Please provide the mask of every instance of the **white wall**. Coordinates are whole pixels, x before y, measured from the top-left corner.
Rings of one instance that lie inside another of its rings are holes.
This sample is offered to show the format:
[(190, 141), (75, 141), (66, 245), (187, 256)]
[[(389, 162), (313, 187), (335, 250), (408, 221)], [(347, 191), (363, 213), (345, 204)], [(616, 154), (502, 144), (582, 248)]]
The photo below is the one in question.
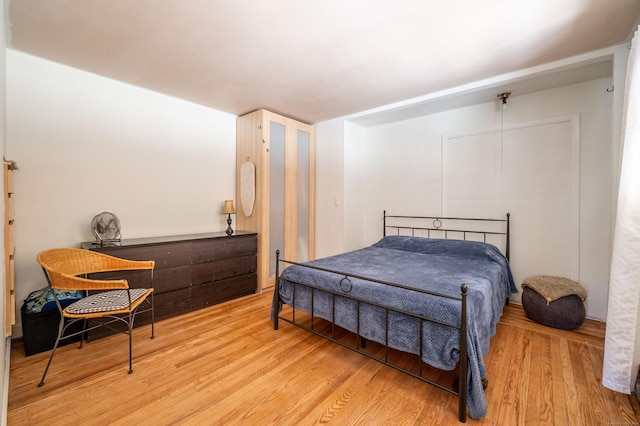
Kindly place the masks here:
[(366, 201), (371, 195), (370, 190), (376, 195), (376, 189), (368, 185), (367, 176), (369, 158), (368, 154), (366, 134), (364, 129), (352, 123), (345, 123), (344, 170), (344, 221), (343, 225), (344, 233), (344, 241), (343, 246), (346, 251), (362, 248), (366, 243), (364, 230), (366, 223), (363, 219), (367, 208)]
[[(376, 242), (381, 235), (383, 209), (395, 214), (440, 214), (448, 208), (442, 205), (442, 139), (450, 135), (495, 128), (500, 125), (500, 111), (492, 102), (370, 128), (360, 128), (350, 123), (345, 126), (344, 149), (344, 182), (334, 182), (345, 187), (344, 227), (347, 241), (342, 245), (349, 250)], [(592, 318), (605, 319), (606, 314), (611, 238), (612, 163), (611, 116), (612, 95), (606, 89), (611, 87), (611, 79), (602, 79), (511, 98), (504, 117), (506, 127), (562, 116), (577, 116), (579, 120), (579, 141), (577, 185), (573, 186), (575, 194), (569, 194), (575, 202), (576, 237), (570, 249), (576, 253), (566, 257), (576, 259), (575, 268), (568, 264), (566, 271), (575, 271), (575, 277), (588, 289), (587, 314)], [(522, 237), (529, 227), (545, 227), (533, 212), (525, 210), (526, 203), (519, 199), (489, 201), (486, 205), (499, 204), (494, 217), (509, 209), (513, 215), (512, 264), (518, 287), (527, 274), (558, 274), (557, 270), (545, 270), (544, 263), (529, 261), (528, 254), (535, 242)], [(534, 251), (553, 257), (554, 247), (533, 247)], [(317, 137), (317, 147), (324, 143), (322, 137)]]
[[(7, 157), (17, 162), (19, 169), (15, 174), (16, 310), (29, 292), (47, 284), (35, 258), (38, 251), (52, 247), (77, 247), (81, 241), (93, 240), (90, 225), (93, 216), (104, 211), (114, 212), (121, 221), (123, 239), (131, 238), (222, 231), (226, 228), (225, 218), (220, 213), (223, 200), (235, 198), (235, 116), (30, 56), (14, 50), (7, 50)], [(21, 328), (17, 327), (14, 334), (21, 335)]]
[(342, 226), (343, 220), (343, 206), (345, 198), (343, 184), (344, 166), (343, 162), (344, 156), (344, 140), (345, 124), (343, 120), (332, 120), (320, 124), (315, 127), (315, 139), (320, 139), (324, 142), (316, 145), (316, 164), (323, 166), (316, 169), (316, 228), (316, 258), (334, 255), (344, 251), (345, 232)]

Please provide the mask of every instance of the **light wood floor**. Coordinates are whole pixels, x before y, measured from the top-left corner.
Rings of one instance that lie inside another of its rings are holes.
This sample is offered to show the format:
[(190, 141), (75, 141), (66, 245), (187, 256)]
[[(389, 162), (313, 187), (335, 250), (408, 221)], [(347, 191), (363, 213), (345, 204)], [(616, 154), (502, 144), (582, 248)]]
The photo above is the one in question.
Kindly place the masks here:
[[(269, 319), (270, 293), (244, 298), (157, 323), (155, 340), (149, 339), (149, 326), (139, 328), (134, 331), (134, 374), (127, 375), (127, 339), (125, 335), (112, 336), (91, 342), (79, 351), (75, 344), (58, 349), (44, 387), (36, 387), (50, 353), (25, 357), (21, 341), (12, 344), (8, 410), (8, 425), (100, 424), (207, 425), (217, 424), (300, 425), (325, 423), (336, 424), (399, 424), (408, 425), (457, 424), (457, 400), (455, 396), (417, 380), (326, 340), (284, 323), (275, 332)], [(507, 307), (485, 360), (490, 383), (486, 391), (488, 415), (480, 420), (467, 419), (469, 424), (520, 425), (579, 425), (640, 424), (640, 406), (635, 397), (613, 392), (601, 386), (604, 324), (588, 321), (578, 331), (568, 332), (543, 327), (528, 320), (518, 305)], [(453, 380), (451, 373), (433, 373), (445, 384)]]

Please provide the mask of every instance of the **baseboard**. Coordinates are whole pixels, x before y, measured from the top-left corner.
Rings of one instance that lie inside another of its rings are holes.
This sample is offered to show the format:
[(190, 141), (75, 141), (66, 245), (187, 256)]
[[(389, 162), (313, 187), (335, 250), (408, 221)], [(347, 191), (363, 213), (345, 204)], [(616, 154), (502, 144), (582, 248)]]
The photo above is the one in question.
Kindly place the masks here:
[(2, 375), (3, 375), (2, 380), (3, 389), (2, 392), (2, 405), (0, 409), (0, 424), (3, 426), (7, 426), (8, 402), (9, 383), (10, 369), (11, 337), (6, 337), (5, 342), (5, 353), (3, 370)]
[(12, 326), (12, 335), (13, 339), (17, 338), (21, 338), (23, 335), (22, 325), (21, 323), (17, 323)]

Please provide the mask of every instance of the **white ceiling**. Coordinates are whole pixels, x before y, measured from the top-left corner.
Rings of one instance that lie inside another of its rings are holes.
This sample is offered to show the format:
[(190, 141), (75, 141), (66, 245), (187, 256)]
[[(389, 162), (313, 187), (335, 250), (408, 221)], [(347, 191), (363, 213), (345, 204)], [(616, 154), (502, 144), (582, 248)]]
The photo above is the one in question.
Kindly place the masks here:
[[(630, 40), (640, 17), (640, 0), (201, 0), (10, 0), (9, 9), (10, 48), (237, 115), (264, 108), (313, 124), (419, 97), (609, 47)], [(587, 75), (601, 75), (610, 65), (589, 65)], [(404, 108), (404, 116), (425, 110)], [(376, 113), (361, 120), (376, 120)]]

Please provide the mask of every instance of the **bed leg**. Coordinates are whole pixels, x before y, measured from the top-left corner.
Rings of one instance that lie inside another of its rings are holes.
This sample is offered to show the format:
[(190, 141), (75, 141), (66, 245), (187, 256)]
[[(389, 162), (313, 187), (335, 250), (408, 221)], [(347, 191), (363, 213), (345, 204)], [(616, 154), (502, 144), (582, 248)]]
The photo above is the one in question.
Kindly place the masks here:
[(364, 349), (365, 347), (366, 349), (366, 342), (367, 342), (366, 338), (365, 338), (361, 336), (360, 337), (360, 347)]
[(274, 324), (274, 330), (276, 330), (277, 331), (279, 327), (279, 313), (276, 312), (276, 313), (273, 320)]
[(468, 286), (464, 282), (461, 286), (461, 309), (460, 350), (459, 373), (459, 401), (458, 418), (460, 422), (464, 423), (466, 422), (467, 400), (467, 377), (468, 371), (467, 332), (467, 302)]
[(274, 292), (273, 296), (272, 305), (274, 327), (274, 330), (278, 330), (279, 324), (279, 308), (280, 304), (279, 287), (279, 259), (280, 251), (276, 249), (275, 281)]

